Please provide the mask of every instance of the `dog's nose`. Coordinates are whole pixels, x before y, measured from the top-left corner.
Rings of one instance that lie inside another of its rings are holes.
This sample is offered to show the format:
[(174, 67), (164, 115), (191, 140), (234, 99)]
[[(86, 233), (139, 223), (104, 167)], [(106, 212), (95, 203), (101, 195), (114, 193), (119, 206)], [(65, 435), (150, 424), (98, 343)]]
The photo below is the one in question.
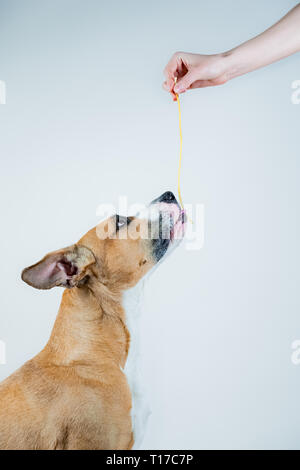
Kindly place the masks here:
[(171, 191), (167, 191), (160, 196), (159, 201), (162, 202), (168, 203), (172, 203), (176, 201), (176, 199), (174, 195)]

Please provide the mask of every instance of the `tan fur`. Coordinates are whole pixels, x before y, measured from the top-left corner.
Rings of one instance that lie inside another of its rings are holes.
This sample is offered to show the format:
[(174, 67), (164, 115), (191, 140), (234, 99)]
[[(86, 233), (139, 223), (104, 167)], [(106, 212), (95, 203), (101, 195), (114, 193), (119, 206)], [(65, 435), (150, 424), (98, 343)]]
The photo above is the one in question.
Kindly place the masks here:
[(53, 285), (63, 285), (59, 274), (50, 282), (37, 285), (36, 272), (52, 260), (56, 260), (57, 253), (64, 253), (66, 260), (77, 260), (78, 271), (71, 281), (71, 288), (64, 291), (58, 315), (49, 342), (39, 354), (0, 384), (0, 449), (130, 449), (133, 443), (132, 426), (130, 415), (131, 405), (131, 395), (126, 378), (121, 369), (125, 364), (128, 352), (130, 338), (127, 330), (121, 301), (124, 290), (135, 285), (139, 280), (154, 264), (149, 241), (138, 237), (134, 239), (99, 239), (95, 229), (91, 229), (75, 246), (51, 254), (23, 272), (23, 280), (40, 288), (49, 288)]

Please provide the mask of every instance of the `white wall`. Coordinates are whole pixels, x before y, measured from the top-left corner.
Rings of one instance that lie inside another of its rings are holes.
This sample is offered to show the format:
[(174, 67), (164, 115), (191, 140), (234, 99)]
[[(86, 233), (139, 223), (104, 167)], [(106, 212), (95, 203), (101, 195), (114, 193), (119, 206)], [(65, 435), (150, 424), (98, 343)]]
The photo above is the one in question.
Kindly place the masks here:
[[(291, 342), (300, 338), (299, 251), (300, 172), (299, 139), (300, 105), (291, 104), (291, 82), (300, 78), (299, 54), (220, 87), (189, 92), (182, 97), (184, 144), (182, 189), (186, 203), (205, 203), (205, 244), (201, 251), (187, 251), (183, 245), (150, 279), (146, 292), (143, 326), (144, 373), (153, 411), (144, 444), (144, 448), (299, 448), (300, 436), (299, 404), (300, 368), (291, 362)], [(97, 222), (96, 209), (101, 202), (117, 202), (119, 195), (127, 195), (130, 202), (147, 202), (168, 188), (176, 191), (178, 149), (177, 108), (161, 87), (163, 67), (174, 50), (210, 53), (226, 50), (267, 28), (298, 2), (287, 0), (144, 1), (112, 2), (67, 0), (21, 1), (0, 1), (0, 79), (6, 81), (7, 103), (0, 106), (1, 204), (1, 258), (0, 339), (6, 342), (7, 365), (0, 365), (0, 379), (4, 378), (42, 348), (50, 334), (62, 291), (41, 292), (31, 289), (19, 280), (22, 268), (36, 261), (47, 252), (71, 244)]]

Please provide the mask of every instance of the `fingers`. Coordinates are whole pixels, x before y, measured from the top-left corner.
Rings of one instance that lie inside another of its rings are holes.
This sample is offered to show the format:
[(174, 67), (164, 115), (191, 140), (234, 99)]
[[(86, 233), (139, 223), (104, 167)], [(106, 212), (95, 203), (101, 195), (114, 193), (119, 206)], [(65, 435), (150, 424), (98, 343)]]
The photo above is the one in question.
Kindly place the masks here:
[(164, 70), (164, 76), (166, 77), (166, 81), (173, 79), (174, 81), (176, 71), (177, 69), (177, 53), (175, 53), (171, 58), (167, 64)]
[(174, 85), (172, 86), (171, 91), (168, 84), (167, 85), (167, 81), (166, 80), (163, 84), (163, 86), (164, 90), (165, 90), (170, 93), (174, 101), (176, 100), (176, 95), (173, 89)]
[(189, 62), (190, 62), (189, 58), (191, 54), (176, 52), (171, 58), (164, 70), (164, 74), (166, 79), (163, 85), (164, 89), (172, 94), (173, 98), (176, 98), (176, 93), (180, 94), (184, 92), (189, 89), (195, 80), (200, 79), (197, 75), (197, 71), (196, 67), (190, 67)]
[[(184, 93), (185, 91), (189, 89), (193, 89), (209, 87), (221, 85), (226, 83), (228, 79), (224, 76), (215, 79), (211, 79), (201, 80), (197, 79), (190, 84), (190, 85), (185, 88), (181, 88), (181, 91), (177, 91), (177, 86), (176, 86), (170, 90), (166, 80), (163, 84), (163, 88), (167, 91), (170, 92), (174, 101), (176, 100), (176, 93), (181, 94), (179, 93)], [(193, 80), (193, 76), (188, 78)], [(188, 81), (185, 83), (188, 84)], [(180, 82), (178, 82), (179, 86)], [(183, 85), (185, 84), (180, 84)]]
[(191, 87), (193, 83), (198, 79), (196, 70), (192, 69), (186, 73), (183, 77), (179, 79), (175, 85), (174, 90), (175, 92), (180, 94), (184, 92)]
[(167, 91), (172, 92), (173, 88), (174, 88), (175, 80), (179, 75), (181, 71), (181, 65), (182, 61), (181, 54), (180, 52), (176, 52), (171, 58), (165, 68), (164, 71), (165, 78), (166, 78), (164, 87)]
[[(177, 52), (172, 56), (165, 69), (164, 72), (166, 79), (163, 86), (165, 90), (171, 93), (174, 99), (176, 94), (180, 94), (190, 89), (199, 88), (224, 84), (229, 78), (228, 70), (224, 61), (224, 57), (220, 54), (208, 55)], [(175, 77), (177, 80), (175, 83)]]

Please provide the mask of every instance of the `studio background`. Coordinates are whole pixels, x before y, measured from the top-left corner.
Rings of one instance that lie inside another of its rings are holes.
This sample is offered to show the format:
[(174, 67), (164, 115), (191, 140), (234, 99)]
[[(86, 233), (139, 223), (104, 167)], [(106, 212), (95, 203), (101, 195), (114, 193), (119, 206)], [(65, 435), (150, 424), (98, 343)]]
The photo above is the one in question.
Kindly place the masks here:
[[(182, 189), (185, 202), (205, 205), (205, 243), (200, 251), (186, 251), (184, 244), (156, 271), (146, 286), (142, 328), (145, 381), (152, 409), (143, 449), (300, 448), (299, 404), (300, 368), (291, 362), (292, 342), (300, 338), (299, 249), (300, 172), (299, 139), (300, 106), (291, 103), (292, 81), (300, 79), (299, 54), (221, 86), (188, 92), (181, 99), (184, 139)], [(178, 152), (178, 117), (176, 105), (162, 89), (162, 71), (171, 54), (177, 50), (210, 53), (225, 51), (261, 32), (275, 22), (298, 2), (288, 0), (142, 1), (51, 0), (35, 1), (0, 0), (0, 79), (7, 83), (6, 105), (0, 105), (1, 204), (0, 337), (6, 344), (7, 365), (0, 365), (0, 380), (4, 378), (43, 348), (48, 338), (57, 313), (62, 290), (37, 291), (21, 282), (20, 273), (23, 268), (37, 261), (48, 252), (71, 244), (98, 222), (96, 210), (101, 202), (117, 203), (119, 195), (126, 195), (131, 203), (149, 201), (166, 190), (176, 191)]]

